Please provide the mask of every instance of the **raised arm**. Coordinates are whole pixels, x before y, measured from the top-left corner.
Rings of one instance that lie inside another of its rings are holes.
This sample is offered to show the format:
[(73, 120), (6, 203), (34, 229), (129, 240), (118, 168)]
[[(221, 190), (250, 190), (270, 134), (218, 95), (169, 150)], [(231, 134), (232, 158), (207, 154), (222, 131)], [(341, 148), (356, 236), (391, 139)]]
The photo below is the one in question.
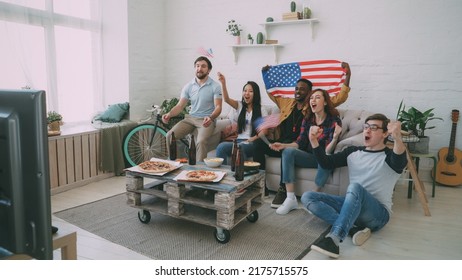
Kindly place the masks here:
[(397, 121), (392, 121), (387, 126), (389, 134), (393, 137), (394, 141), (393, 151), (394, 153), (399, 155), (405, 152), (406, 148), (405, 145), (402, 140), (401, 127), (401, 122)]
[(333, 133), (333, 137), (329, 144), (326, 147), (326, 154), (332, 154), (338, 142), (338, 139), (342, 130), (342, 127), (336, 123), (335, 124), (335, 129)]
[(335, 96), (331, 97), (331, 101), (332, 101), (335, 107), (336, 107), (344, 103), (348, 98), (348, 96), (350, 89), (349, 85), (350, 85), (351, 74), (351, 70), (348, 63), (346, 62), (342, 62), (341, 66), (345, 69), (346, 73), (346, 75), (344, 83), (339, 94)]
[(227, 89), (225, 76), (222, 73), (218, 72), (218, 79), (222, 86), (222, 90), (223, 100), (233, 108), (236, 110), (238, 109), (238, 101), (233, 99), (229, 97), (229, 94)]

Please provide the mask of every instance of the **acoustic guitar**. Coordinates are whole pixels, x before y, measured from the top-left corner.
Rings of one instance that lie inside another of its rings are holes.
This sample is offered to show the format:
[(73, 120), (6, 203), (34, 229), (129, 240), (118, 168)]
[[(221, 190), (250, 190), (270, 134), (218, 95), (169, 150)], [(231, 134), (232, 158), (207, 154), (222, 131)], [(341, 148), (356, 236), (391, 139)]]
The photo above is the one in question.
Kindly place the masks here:
[(449, 147), (445, 147), (440, 149), (438, 153), (438, 163), (436, 169), (436, 182), (443, 185), (452, 186), (457, 186), (462, 184), (462, 151), (458, 150), (455, 146), (456, 128), (459, 116), (459, 110), (452, 110), (452, 126)]

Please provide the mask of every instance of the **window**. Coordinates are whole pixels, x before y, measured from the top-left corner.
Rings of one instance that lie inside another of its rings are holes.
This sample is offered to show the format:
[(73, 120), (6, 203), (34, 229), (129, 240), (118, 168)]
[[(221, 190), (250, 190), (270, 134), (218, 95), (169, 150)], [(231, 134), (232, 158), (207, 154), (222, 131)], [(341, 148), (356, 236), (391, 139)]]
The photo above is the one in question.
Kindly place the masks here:
[(0, 32), (2, 40), (0, 47), (0, 88), (22, 88), (27, 87), (47, 90), (47, 110), (55, 110), (62, 114), (66, 122), (88, 121), (101, 105), (98, 101), (102, 99), (101, 81), (100, 37), (99, 1), (93, 0), (6, 0), (0, 2)]

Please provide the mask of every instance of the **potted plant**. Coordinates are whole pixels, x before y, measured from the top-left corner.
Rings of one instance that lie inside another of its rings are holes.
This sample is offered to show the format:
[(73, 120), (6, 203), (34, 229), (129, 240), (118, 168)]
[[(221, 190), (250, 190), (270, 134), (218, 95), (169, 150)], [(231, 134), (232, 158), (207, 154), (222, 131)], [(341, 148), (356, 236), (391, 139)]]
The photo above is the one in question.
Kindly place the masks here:
[(228, 22), (228, 26), (226, 30), (226, 32), (235, 37), (236, 39), (236, 44), (240, 44), (240, 39), (241, 31), (243, 31), (240, 24), (236, 24), (238, 23), (233, 19), (229, 21)]
[(429, 137), (425, 135), (425, 131), (431, 129), (435, 128), (437, 126), (427, 126), (429, 121), (436, 120), (444, 120), (439, 117), (435, 117), (433, 112), (434, 108), (428, 109), (422, 112), (414, 107), (409, 107), (406, 111), (406, 107), (402, 100), (399, 106), (397, 116), (397, 120), (401, 122), (402, 126), (402, 129), (419, 138), (419, 142), (409, 142), (409, 149), (411, 153), (427, 154), (429, 149)]
[(249, 45), (253, 44), (254, 40), (251, 35), (252, 34), (248, 34), (248, 43)]
[(63, 119), (62, 115), (55, 111), (49, 111), (47, 114), (47, 122), (49, 131), (58, 132), (60, 131), (60, 126), (62, 125), (62, 121)]

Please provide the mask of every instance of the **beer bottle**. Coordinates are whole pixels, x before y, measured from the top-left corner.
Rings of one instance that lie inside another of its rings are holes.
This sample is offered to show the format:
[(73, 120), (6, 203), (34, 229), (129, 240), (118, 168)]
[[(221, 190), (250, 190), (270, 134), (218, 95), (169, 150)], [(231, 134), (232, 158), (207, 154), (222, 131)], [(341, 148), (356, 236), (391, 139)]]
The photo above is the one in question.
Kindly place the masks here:
[(239, 146), (237, 148), (237, 152), (235, 166), (235, 177), (236, 181), (243, 181), (244, 177), (244, 159), (243, 152)]
[(196, 165), (196, 147), (194, 139), (194, 135), (191, 135), (189, 150), (189, 165)]
[(230, 166), (231, 164), (231, 171), (235, 171), (235, 167), (237, 152), (237, 147), (238, 147), (237, 143), (237, 139), (234, 139), (233, 142), (232, 150), (231, 161)]
[(169, 159), (172, 160), (176, 160), (177, 156), (177, 151), (176, 140), (174, 132), (172, 132), (171, 135), (171, 141), (169, 147)]

